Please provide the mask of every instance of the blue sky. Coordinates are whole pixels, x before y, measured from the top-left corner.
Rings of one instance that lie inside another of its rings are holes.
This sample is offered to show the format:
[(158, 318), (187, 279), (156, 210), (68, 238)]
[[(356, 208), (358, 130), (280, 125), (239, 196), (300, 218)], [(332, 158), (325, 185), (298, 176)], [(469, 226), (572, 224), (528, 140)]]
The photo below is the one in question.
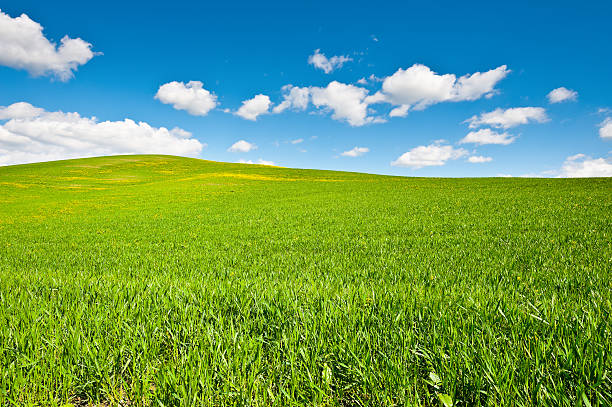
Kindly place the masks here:
[[(3, 2), (0, 28), (0, 107), (0, 164), (4, 164), (110, 153), (167, 152), (220, 161), (265, 161), (288, 167), (331, 169), (414, 176), (612, 176), (612, 55), (610, 51), (612, 2), (507, 2), (438, 2), (434, 4), (401, 2), (244, 2), (220, 3), (175, 1), (151, 5), (147, 2), (46, 2), (22, 0)], [(301, 90), (307, 105), (296, 103), (279, 113), (273, 113), (288, 93), (287, 84)], [(257, 95), (265, 95), (251, 106), (259, 114), (252, 120), (238, 114), (243, 103)], [(389, 117), (389, 112), (406, 104), (404, 117)], [(71, 52), (59, 49), (65, 35), (72, 44)], [(248, 151), (244, 144), (229, 148), (241, 139), (258, 148)], [(471, 78), (470, 87), (461, 83), (460, 77)], [(30, 21), (16, 20), (24, 13)], [(471, 76), (489, 72), (488, 77)], [(352, 150), (356, 156), (341, 155)], [(318, 64), (308, 62), (313, 55)]]

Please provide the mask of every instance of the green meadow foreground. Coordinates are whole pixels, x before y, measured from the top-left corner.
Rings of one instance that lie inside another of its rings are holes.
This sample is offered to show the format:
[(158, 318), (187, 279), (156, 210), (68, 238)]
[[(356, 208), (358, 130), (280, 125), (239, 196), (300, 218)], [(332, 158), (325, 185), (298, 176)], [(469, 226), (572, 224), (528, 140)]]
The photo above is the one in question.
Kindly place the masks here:
[(221, 163), (167, 156), (122, 156), (0, 167), (0, 405), (250, 405), (257, 406), (324, 405), (339, 406), (372, 405), (537, 405), (612, 405), (612, 179), (420, 179)]

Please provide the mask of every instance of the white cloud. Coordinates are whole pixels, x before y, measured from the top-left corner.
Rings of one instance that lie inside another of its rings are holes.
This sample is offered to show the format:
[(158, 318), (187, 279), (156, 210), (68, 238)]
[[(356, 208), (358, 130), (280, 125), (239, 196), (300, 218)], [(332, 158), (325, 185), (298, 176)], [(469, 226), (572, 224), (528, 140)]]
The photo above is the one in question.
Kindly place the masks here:
[(367, 77), (363, 77), (358, 80), (357, 81), (358, 84), (363, 85), (368, 85), (368, 83), (372, 83), (381, 82), (385, 79), (384, 78), (380, 78), (373, 74), (371, 74), (366, 78)]
[(569, 157), (565, 161), (560, 172), (560, 177), (612, 177), (612, 160), (601, 158), (594, 159), (583, 154), (577, 154)]
[(0, 11), (0, 65), (28, 71), (32, 76), (54, 75), (58, 80), (65, 81), (71, 78), (79, 66), (85, 64), (96, 55), (91, 50), (92, 44), (86, 42), (79, 38), (74, 39), (64, 36), (59, 47), (54, 43), (49, 41), (42, 33), (43, 27), (38, 23), (30, 19), (26, 14), (13, 18)]
[(425, 65), (416, 64), (405, 70), (400, 68), (392, 75), (386, 78), (383, 83), (382, 89), (388, 100), (395, 105), (406, 105), (410, 106), (417, 104), (417, 108), (424, 108), (429, 105), (437, 102), (451, 99), (453, 87), (457, 79), (454, 74), (438, 75)]
[(495, 93), (495, 85), (510, 72), (505, 65), (483, 73), (479, 72), (458, 78), (453, 74), (439, 75), (423, 64), (416, 64), (406, 69), (400, 69), (383, 81), (382, 90), (388, 102), (395, 105), (407, 105), (416, 110), (421, 110), (433, 104), (444, 102), (451, 102), (475, 100), (486, 95), (491, 95)]
[(345, 151), (340, 154), (341, 156), (352, 157), (358, 157), (363, 155), (369, 152), (370, 150), (369, 148), (365, 147), (354, 147), (353, 149), (346, 151)]
[(397, 159), (391, 163), (392, 166), (409, 167), (415, 169), (417, 169), (428, 166), (443, 166), (447, 161), (457, 159), (468, 154), (466, 150), (460, 148), (456, 149), (449, 145), (441, 145), (439, 142), (425, 146), (418, 146), (403, 154)]
[(601, 124), (600, 122), (599, 134), (602, 139), (611, 140), (612, 140), (612, 118), (608, 116)]
[[(331, 111), (333, 119), (347, 122), (352, 126), (360, 126), (370, 123), (381, 123), (387, 121), (383, 116), (376, 116), (376, 111), (368, 106), (380, 103), (389, 103), (394, 106), (389, 113), (389, 117), (405, 117), (411, 109), (423, 109), (431, 104), (449, 101), (475, 100), (483, 96), (491, 95), (496, 92), (495, 85), (510, 72), (505, 65), (483, 73), (479, 72), (457, 78), (454, 74), (438, 75), (426, 66), (417, 64), (405, 70), (400, 69), (394, 74), (384, 79), (379, 78), (372, 74), (368, 79), (364, 77), (357, 81), (360, 84), (383, 81), (382, 89), (372, 94), (364, 87), (332, 81), (325, 87), (297, 87), (289, 84), (283, 87), (283, 101), (272, 109), (271, 113), (280, 113), (288, 109), (304, 111), (308, 108), (310, 101), (316, 107)], [(252, 99), (244, 101), (242, 106), (235, 114), (249, 120), (256, 120), (258, 115), (268, 113), (272, 103), (267, 95), (258, 95)], [(320, 61), (325, 56), (318, 51), (310, 57)]]
[(303, 138), (299, 138), (297, 139), (291, 140), (291, 144), (298, 144), (303, 142), (304, 140)]
[(310, 88), (313, 104), (318, 107), (327, 107), (333, 111), (332, 118), (336, 120), (348, 122), (352, 126), (361, 126), (368, 123), (376, 122), (376, 119), (368, 116), (368, 104), (365, 99), (368, 93), (366, 89), (352, 85), (345, 84), (335, 81), (331, 81), (326, 88), (314, 87)]
[(352, 58), (345, 56), (334, 56), (328, 59), (324, 54), (320, 53), (320, 49), (315, 50), (313, 55), (309, 56), (308, 63), (313, 65), (317, 68), (323, 70), (327, 74), (331, 73), (333, 70), (341, 68), (343, 64), (347, 62), (352, 61)]
[(249, 152), (249, 151), (257, 149), (257, 146), (244, 140), (239, 140), (229, 147), (227, 151), (237, 153), (242, 153)]
[(35, 107), (28, 103), (24, 102), (18, 102), (6, 107), (0, 107), (0, 120), (15, 119), (28, 119), (36, 117), (41, 115), (45, 110), (40, 108)]
[(386, 97), (382, 92), (378, 91), (377, 92), (371, 95), (367, 96), (364, 100), (369, 106), (371, 104), (386, 103)]
[(238, 163), (249, 164), (255, 164), (262, 165), (275, 166), (276, 164), (272, 161), (264, 160), (260, 158), (257, 161), (247, 160), (242, 159), (238, 161)]
[(493, 160), (492, 157), (478, 156), (471, 156), (468, 158), (468, 162), (473, 163), (483, 163), (490, 162)]
[(49, 112), (26, 103), (22, 102), (0, 109), (0, 115), (6, 122), (0, 126), (0, 165), (5, 165), (85, 157), (124, 154), (168, 154), (186, 156), (197, 156), (204, 146), (187, 131), (177, 128), (170, 130), (163, 127), (155, 128), (144, 122), (135, 122), (130, 119), (100, 122), (94, 117), (82, 117), (77, 113)]
[(209, 91), (203, 88), (203, 83), (199, 81), (191, 81), (186, 84), (182, 82), (173, 81), (160, 86), (154, 98), (165, 104), (172, 104), (175, 109), (180, 110), (184, 110), (192, 115), (203, 116), (207, 115), (209, 111), (217, 106), (217, 96)]
[(488, 99), (498, 92), (495, 88), (496, 84), (507, 76), (511, 71), (507, 69), (506, 64), (486, 72), (477, 72), (470, 75), (465, 75), (457, 79), (454, 89), (452, 101), (471, 101), (476, 100), (484, 96)]
[[(400, 69), (393, 75), (383, 79), (379, 78), (372, 74), (367, 78), (362, 78), (356, 82), (363, 85), (369, 82), (383, 82), (382, 89), (370, 95), (369, 90), (363, 87), (332, 81), (325, 87), (296, 87), (288, 84), (283, 87), (283, 101), (272, 109), (272, 113), (280, 113), (290, 108), (303, 111), (307, 109), (310, 102), (316, 107), (331, 111), (333, 119), (347, 122), (352, 126), (362, 126), (369, 123), (381, 123), (387, 120), (381, 116), (375, 116), (376, 112), (370, 105), (381, 103), (389, 103), (394, 106), (389, 113), (389, 117), (406, 117), (410, 109), (423, 109), (431, 104), (449, 101), (475, 100), (483, 96), (491, 95), (497, 92), (494, 86), (510, 72), (505, 65), (483, 73), (479, 72), (457, 78), (454, 74), (438, 75), (426, 66), (417, 64), (405, 70)], [(269, 113), (270, 99), (264, 95), (258, 95), (253, 99), (245, 102), (236, 114), (254, 121), (259, 114)], [(311, 58), (315, 64), (331, 63), (317, 50)]]
[(512, 143), (515, 141), (516, 137), (509, 134), (505, 132), (499, 133), (487, 128), (474, 131), (470, 131), (464, 138), (459, 141), (460, 144), (471, 143), (482, 145), (489, 144), (507, 145)]
[(410, 105), (399, 105), (401, 106), (395, 108), (390, 111), (389, 116), (390, 117), (406, 117), (408, 114), (408, 110), (409, 112)]
[(250, 99), (246, 100), (242, 102), (242, 105), (235, 114), (247, 120), (256, 121), (257, 117), (260, 115), (269, 113), (269, 108), (272, 104), (268, 95), (259, 94)]
[(273, 113), (280, 113), (284, 111), (289, 108), (296, 110), (306, 110), (308, 106), (309, 102), (310, 90), (306, 87), (296, 87), (290, 84), (288, 85), (284, 85), (282, 89), (284, 93), (284, 100), (278, 105), (273, 109)]
[(538, 107), (522, 107), (518, 108), (513, 108), (505, 109), (498, 108), (491, 112), (481, 114), (480, 116), (476, 115), (466, 120), (465, 122), (469, 122), (469, 127), (474, 128), (485, 125), (488, 125), (497, 128), (502, 128), (506, 129), (531, 122), (543, 123), (549, 120), (547, 116), (544, 108)]
[(564, 87), (560, 87), (555, 89), (548, 93), (547, 97), (550, 103), (558, 103), (568, 101), (576, 101), (578, 94), (576, 91), (568, 89)]

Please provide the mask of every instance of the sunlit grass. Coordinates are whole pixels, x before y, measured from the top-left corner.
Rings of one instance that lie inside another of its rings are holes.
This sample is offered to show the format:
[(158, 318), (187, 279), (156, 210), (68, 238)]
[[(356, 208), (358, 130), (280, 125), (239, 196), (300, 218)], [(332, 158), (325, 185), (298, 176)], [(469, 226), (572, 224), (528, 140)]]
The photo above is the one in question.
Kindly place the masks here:
[(611, 356), (612, 180), (488, 179), (419, 179), (220, 163), (164, 156), (121, 156), (7, 167), (0, 167), (0, 400), (7, 405), (107, 404), (112, 405), (424, 405), (610, 405), (612, 401)]

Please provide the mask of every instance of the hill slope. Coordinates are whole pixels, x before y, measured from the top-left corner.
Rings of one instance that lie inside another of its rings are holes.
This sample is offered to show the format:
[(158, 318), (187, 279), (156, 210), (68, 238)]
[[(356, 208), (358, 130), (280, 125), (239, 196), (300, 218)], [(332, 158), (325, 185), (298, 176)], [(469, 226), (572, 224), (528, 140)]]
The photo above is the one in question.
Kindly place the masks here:
[(0, 167), (0, 404), (83, 402), (186, 405), (268, 405), (315, 404), (336, 405), (434, 405), (447, 396), (458, 404), (540, 404), (612, 403), (611, 339), (612, 179), (420, 179), (221, 163), (167, 156), (119, 156)]

